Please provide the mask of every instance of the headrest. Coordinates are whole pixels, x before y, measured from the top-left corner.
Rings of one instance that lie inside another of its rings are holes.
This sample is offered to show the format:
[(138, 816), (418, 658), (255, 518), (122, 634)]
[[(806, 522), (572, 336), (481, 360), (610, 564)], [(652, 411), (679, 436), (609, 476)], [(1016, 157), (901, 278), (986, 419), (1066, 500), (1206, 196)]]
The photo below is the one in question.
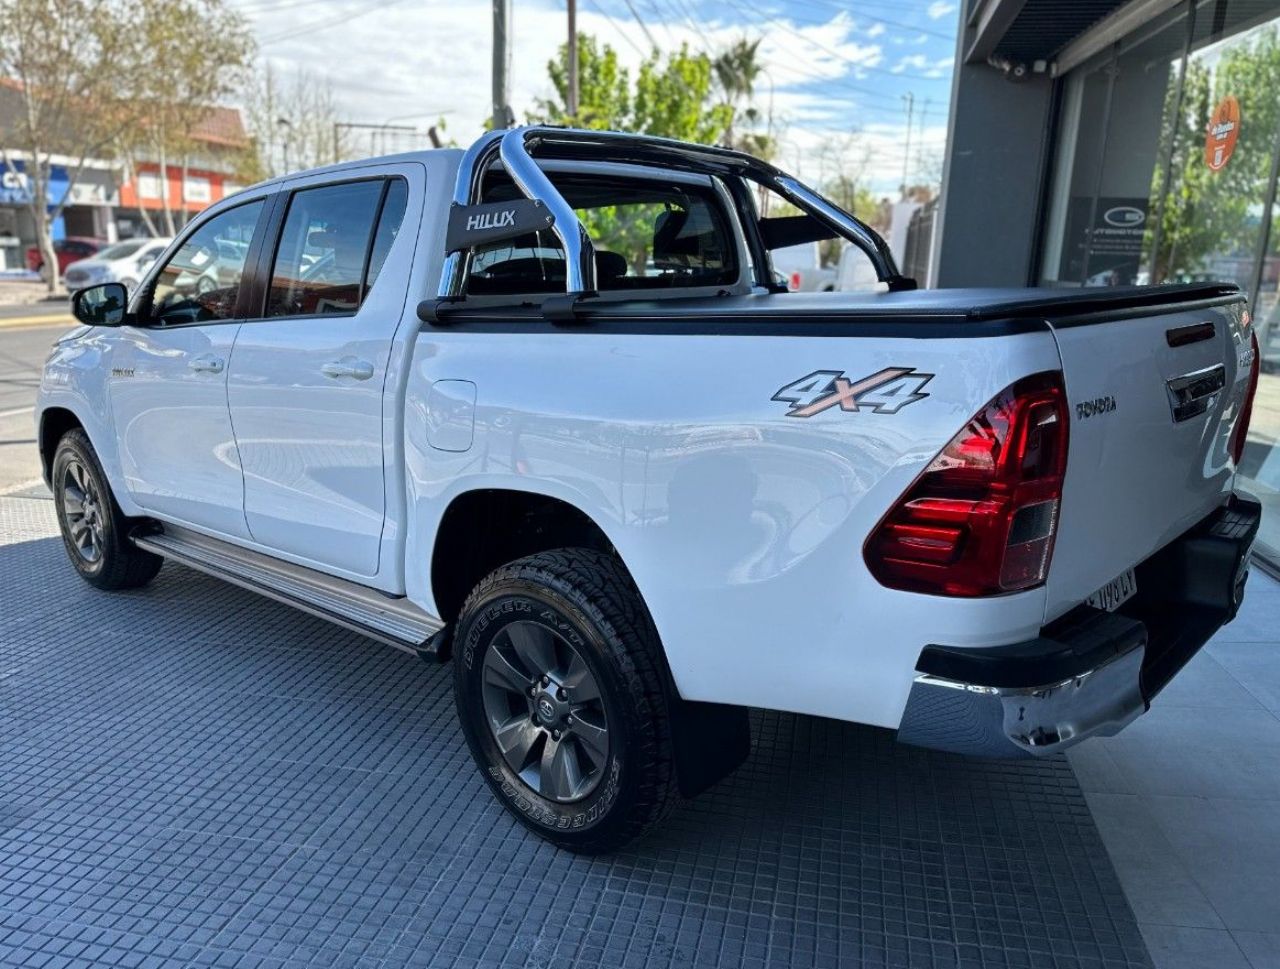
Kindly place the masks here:
[(615, 280), (625, 276), (628, 267), (626, 258), (617, 253), (606, 250), (597, 250), (595, 254), (597, 275), (601, 281)]
[(652, 254), (655, 263), (689, 254), (681, 251), (678, 239), (688, 220), (687, 212), (679, 210), (665, 210), (657, 217), (655, 224)]

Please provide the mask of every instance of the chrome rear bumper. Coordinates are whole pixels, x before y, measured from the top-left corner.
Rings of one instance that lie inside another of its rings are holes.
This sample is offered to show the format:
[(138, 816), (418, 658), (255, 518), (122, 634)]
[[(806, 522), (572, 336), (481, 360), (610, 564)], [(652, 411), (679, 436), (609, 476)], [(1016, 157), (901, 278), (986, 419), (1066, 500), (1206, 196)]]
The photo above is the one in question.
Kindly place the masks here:
[(1137, 568), (1138, 594), (1114, 614), (1083, 605), (1045, 628), (1037, 639), (1007, 646), (976, 649), (930, 645), (922, 651), (897, 737), (904, 743), (978, 756), (1001, 757), (1047, 756), (1089, 737), (1116, 733), (1146, 710), (1152, 699), (1221, 626), (1233, 619), (1242, 600), (1251, 547), (1260, 521), (1260, 504), (1237, 494), (1229, 502)]

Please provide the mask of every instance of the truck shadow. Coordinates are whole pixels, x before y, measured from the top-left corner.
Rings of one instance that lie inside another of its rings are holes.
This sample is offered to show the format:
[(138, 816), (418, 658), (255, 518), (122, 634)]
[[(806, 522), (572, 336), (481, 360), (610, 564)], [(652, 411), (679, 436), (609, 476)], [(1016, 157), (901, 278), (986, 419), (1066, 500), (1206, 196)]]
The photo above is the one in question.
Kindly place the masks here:
[[(15, 525), (12, 502), (0, 502), (0, 527), (18, 539), (0, 548), (0, 859), (5, 895), (46, 917), (102, 926), (132, 889), (131, 872), (146, 869), (183, 892), (150, 892), (136, 932), (185, 939), (201, 928), (201, 954), (250, 953), (267, 937), (280, 940), (273, 955), (327, 964), (356, 939), (385, 953), (388, 965), (450, 963), (464, 953), (478, 965), (904, 965), (1022, 964), (1068, 955), (1081, 964), (1148, 965), (1140, 937), (1073, 774), (1063, 758), (1027, 763), (981, 761), (901, 747), (888, 731), (787, 714), (754, 711), (752, 756), (735, 774), (676, 810), (661, 829), (616, 855), (592, 858), (569, 855), (528, 834), (489, 796), (453, 720), (451, 667), (436, 667), (172, 564), (146, 590), (100, 594), (75, 577), (49, 527), (48, 503), (22, 502), (25, 517)], [(43, 886), (56, 876), (67, 889), (52, 899)], [(292, 926), (324, 926), (320, 942)], [(76, 875), (60, 878), (66, 858), (76, 859)]]

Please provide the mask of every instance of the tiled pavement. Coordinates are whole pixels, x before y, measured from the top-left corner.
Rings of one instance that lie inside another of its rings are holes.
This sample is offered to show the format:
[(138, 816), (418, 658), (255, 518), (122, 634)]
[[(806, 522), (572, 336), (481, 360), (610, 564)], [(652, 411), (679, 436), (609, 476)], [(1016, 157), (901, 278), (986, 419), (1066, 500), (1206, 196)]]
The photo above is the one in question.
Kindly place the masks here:
[[(527, 834), (488, 796), (454, 724), (447, 668), (436, 668), (180, 567), (167, 566), (148, 590), (112, 595), (94, 592), (75, 577), (56, 538), (48, 501), (0, 498), (0, 966), (392, 967), (431, 966), (1026, 967), (1108, 969), (1150, 965), (1141, 935), (1066, 759), (1024, 764), (975, 761), (898, 747), (887, 732), (775, 713), (755, 716), (755, 752), (740, 772), (676, 813), (661, 831), (613, 857), (588, 859), (561, 852)], [(1196, 825), (1196, 816), (1169, 809), (1167, 825)]]
[(1280, 584), (1254, 568), (1242, 612), (1179, 675), (1155, 701), (1150, 712), (1116, 737), (1088, 741), (1069, 755), (1158, 969), (1280, 969)]

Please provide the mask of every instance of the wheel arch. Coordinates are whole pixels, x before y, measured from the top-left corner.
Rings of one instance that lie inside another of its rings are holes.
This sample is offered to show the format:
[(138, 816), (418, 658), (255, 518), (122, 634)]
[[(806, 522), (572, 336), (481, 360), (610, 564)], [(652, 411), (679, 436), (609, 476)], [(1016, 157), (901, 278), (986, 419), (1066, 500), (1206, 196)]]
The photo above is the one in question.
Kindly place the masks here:
[[(438, 525), (431, 558), (430, 579), (437, 614), (451, 627), (471, 589), (494, 569), (522, 557), (559, 548), (591, 548), (613, 556), (648, 610), (648, 604), (635, 576), (607, 533), (591, 516), (567, 500), (538, 492), (504, 488), (466, 490), (452, 498)], [(671, 669), (667, 643), (659, 635), (661, 674), (669, 703), (677, 780), (682, 796), (693, 797), (733, 771), (748, 755), (752, 744), (746, 707), (692, 701), (682, 698)]]
[(79, 429), (88, 435), (88, 431), (83, 421), (71, 409), (60, 406), (51, 406), (41, 412), (37, 438), (43, 477), (46, 484), (51, 486), (51, 470), (58, 443), (65, 434), (72, 430)]
[(431, 554), (430, 582), (437, 613), (446, 623), (454, 622), (467, 595), (483, 577), (504, 564), (532, 554), (558, 548), (579, 547), (595, 549), (614, 556), (635, 584), (627, 565), (603, 528), (591, 516), (567, 500), (539, 492), (505, 488), (478, 488), (459, 493), (449, 502), (438, 524)]

